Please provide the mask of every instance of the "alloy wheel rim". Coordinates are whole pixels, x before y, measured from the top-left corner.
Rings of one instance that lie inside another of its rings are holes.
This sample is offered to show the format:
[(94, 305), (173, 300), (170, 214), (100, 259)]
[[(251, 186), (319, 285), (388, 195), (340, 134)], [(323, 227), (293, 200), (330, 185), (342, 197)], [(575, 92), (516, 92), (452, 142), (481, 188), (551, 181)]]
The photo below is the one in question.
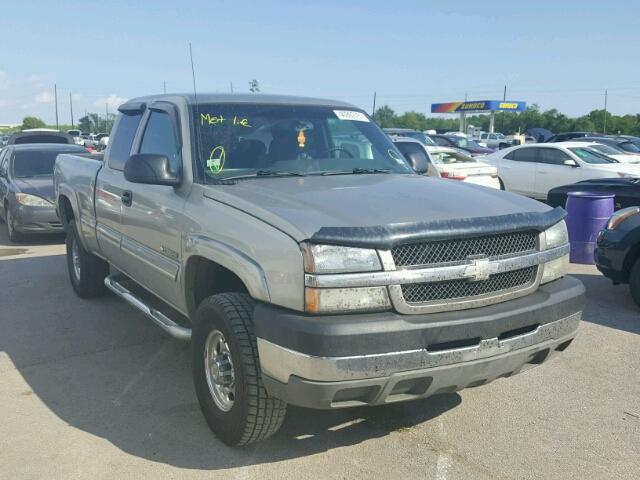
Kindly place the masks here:
[(211, 395), (216, 405), (221, 411), (226, 412), (230, 411), (235, 402), (235, 374), (230, 349), (222, 333), (218, 330), (212, 330), (207, 337), (204, 351), (205, 373), (208, 386)]
[(13, 223), (10, 210), (7, 209), (6, 217), (7, 229), (10, 236), (12, 235), (13, 231)]
[(74, 273), (76, 280), (80, 280), (81, 267), (80, 266), (80, 256), (78, 244), (75, 238), (72, 244), (72, 261)]

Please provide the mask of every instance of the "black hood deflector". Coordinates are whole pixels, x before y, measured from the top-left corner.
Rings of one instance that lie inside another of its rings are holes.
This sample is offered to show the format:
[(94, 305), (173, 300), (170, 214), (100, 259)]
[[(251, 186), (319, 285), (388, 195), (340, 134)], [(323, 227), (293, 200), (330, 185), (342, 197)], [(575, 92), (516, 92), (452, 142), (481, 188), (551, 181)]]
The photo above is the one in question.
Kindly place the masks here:
[(536, 230), (540, 232), (563, 219), (566, 215), (566, 211), (559, 206), (554, 209), (544, 212), (520, 213), (497, 216), (481, 217), (443, 221), (395, 224), (383, 226), (359, 227), (321, 227), (309, 240), (313, 243), (369, 248), (388, 249), (401, 244), (406, 244), (447, 239), (477, 237), (501, 233)]

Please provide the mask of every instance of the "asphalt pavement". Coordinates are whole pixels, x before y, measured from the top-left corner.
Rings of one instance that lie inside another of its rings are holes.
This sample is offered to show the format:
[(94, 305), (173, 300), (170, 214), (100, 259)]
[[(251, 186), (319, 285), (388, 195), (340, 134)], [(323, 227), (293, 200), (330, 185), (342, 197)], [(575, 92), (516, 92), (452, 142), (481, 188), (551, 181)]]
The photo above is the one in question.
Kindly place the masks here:
[(76, 298), (68, 281), (62, 239), (54, 237), (23, 244), (9, 244), (4, 225), (0, 225), (0, 479), (157, 479), (161, 478), (290, 479), (581, 479), (640, 479), (640, 309), (634, 305), (625, 286), (614, 287), (591, 266), (571, 265), (571, 271), (587, 286), (587, 304), (579, 335), (567, 351), (541, 366), (482, 387), (405, 404), (327, 412), (291, 408), (281, 432), (267, 441), (244, 448), (227, 448), (210, 432), (198, 407), (191, 379), (189, 345), (169, 338), (142, 315), (112, 295), (94, 301)]

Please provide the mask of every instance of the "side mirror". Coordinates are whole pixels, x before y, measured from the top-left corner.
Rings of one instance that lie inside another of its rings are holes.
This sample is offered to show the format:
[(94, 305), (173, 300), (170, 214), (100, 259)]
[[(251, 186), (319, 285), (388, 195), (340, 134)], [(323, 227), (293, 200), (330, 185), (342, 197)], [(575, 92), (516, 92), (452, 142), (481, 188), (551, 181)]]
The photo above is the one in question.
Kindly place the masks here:
[(563, 164), (567, 166), (574, 167), (578, 167), (578, 165), (576, 161), (572, 159), (567, 159), (565, 160), (564, 160)]
[(406, 159), (409, 163), (413, 170), (418, 174), (424, 174), (428, 171), (429, 163), (426, 156), (413, 152), (411, 152), (404, 155)]
[(165, 155), (155, 154), (134, 154), (126, 162), (124, 168), (124, 176), (129, 182), (143, 184), (174, 186), (179, 185), (181, 180), (179, 174), (171, 171), (169, 159)]

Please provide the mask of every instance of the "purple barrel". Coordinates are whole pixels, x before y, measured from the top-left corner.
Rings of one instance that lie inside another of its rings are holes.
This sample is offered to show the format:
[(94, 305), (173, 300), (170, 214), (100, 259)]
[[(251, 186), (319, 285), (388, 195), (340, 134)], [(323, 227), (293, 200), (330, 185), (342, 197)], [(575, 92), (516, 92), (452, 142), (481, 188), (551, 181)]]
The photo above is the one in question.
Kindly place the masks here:
[(566, 204), (567, 216), (566, 220), (571, 250), (570, 255), (570, 262), (582, 264), (594, 264), (594, 253), (595, 243), (598, 232), (604, 228), (614, 211), (614, 194), (590, 192), (569, 192)]

